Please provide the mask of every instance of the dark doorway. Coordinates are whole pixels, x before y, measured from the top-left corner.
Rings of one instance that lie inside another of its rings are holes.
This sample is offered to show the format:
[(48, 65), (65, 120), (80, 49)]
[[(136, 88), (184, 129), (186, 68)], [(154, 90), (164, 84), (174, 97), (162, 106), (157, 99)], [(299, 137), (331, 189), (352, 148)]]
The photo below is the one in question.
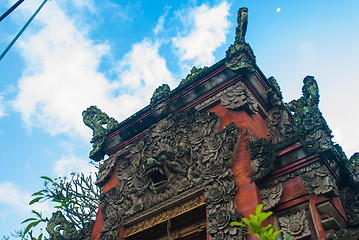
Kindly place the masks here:
[(126, 238), (126, 240), (207, 240), (206, 230), (207, 226), (206, 215), (206, 211), (205, 204), (201, 206), (196, 208), (173, 218), (165, 222), (156, 225), (150, 228), (135, 234)]

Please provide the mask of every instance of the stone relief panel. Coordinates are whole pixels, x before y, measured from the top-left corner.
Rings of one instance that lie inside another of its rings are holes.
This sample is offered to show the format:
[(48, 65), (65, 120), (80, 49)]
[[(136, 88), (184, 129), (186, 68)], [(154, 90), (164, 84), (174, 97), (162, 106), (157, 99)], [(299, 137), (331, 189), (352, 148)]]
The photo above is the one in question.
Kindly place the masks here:
[(232, 110), (242, 110), (242, 109), (246, 111), (250, 114), (254, 114), (258, 112), (258, 105), (254, 99), (255, 99), (251, 93), (247, 88), (242, 82), (239, 82), (219, 93), (203, 102), (195, 107), (197, 110), (201, 110), (213, 104), (218, 102), (227, 109)]
[(253, 172), (251, 176), (251, 179), (255, 181), (259, 181), (269, 174), (270, 174), (273, 169), (273, 163), (275, 159), (274, 145), (270, 142), (267, 140), (263, 138), (256, 140), (252, 138), (248, 143), (247, 146), (250, 152), (250, 159), (252, 160), (251, 164)]
[(120, 226), (133, 221), (140, 217), (175, 203), (180, 199), (202, 191), (206, 197), (206, 205), (209, 221), (208, 232), (213, 239), (242, 239), (242, 229), (231, 228), (229, 224), (237, 216), (233, 203), (233, 197), (237, 189), (237, 185), (230, 167), (232, 163), (232, 158), (236, 148), (240, 131), (234, 123), (229, 124), (221, 132), (217, 132), (219, 118), (214, 113), (193, 111), (170, 115), (151, 127), (146, 134), (130, 146), (131, 155), (129, 159), (122, 159), (118, 167), (118, 173), (119, 185), (103, 194), (101, 199), (103, 219), (105, 223), (102, 233), (101, 239), (116, 239)]
[(282, 228), (283, 234), (283, 238), (285, 238), (289, 235), (290, 235), (292, 240), (301, 239), (311, 235), (311, 233), (307, 217), (306, 216), (305, 210), (302, 210), (292, 215), (281, 217), (279, 217), (279, 222), (281, 230)]
[(267, 187), (260, 190), (260, 193), (263, 205), (263, 210), (266, 211), (272, 208), (278, 204), (281, 198), (283, 190), (282, 183), (278, 182), (278, 183), (272, 186)]
[(326, 195), (330, 197), (333, 197), (338, 196), (339, 191), (335, 180), (331, 175), (325, 166), (321, 166), (321, 167), (312, 171), (302, 175), (301, 178), (304, 185), (310, 194), (321, 194)]

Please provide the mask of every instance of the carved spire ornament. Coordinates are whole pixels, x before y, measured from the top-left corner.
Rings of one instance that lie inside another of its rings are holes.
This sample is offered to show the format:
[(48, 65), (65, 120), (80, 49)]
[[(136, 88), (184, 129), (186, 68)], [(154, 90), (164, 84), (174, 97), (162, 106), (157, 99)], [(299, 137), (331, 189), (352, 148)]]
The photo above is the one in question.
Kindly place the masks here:
[(246, 70), (250, 72), (255, 71), (255, 57), (251, 48), (245, 41), (245, 36), (247, 28), (247, 22), (248, 8), (240, 8), (238, 12), (238, 17), (237, 19), (238, 25), (236, 29), (236, 33), (235, 40), (234, 44), (230, 46), (226, 53), (226, 58), (228, 59), (225, 64), (230, 69), (234, 71), (242, 70)]
[(315, 153), (321, 152), (329, 149), (333, 147), (331, 131), (329, 128), (318, 107), (319, 101), (319, 92), (317, 83), (313, 76), (308, 76), (303, 79), (304, 84), (302, 90), (303, 95), (300, 99), (291, 101), (288, 105), (290, 111), (294, 112), (294, 118), (292, 122), (294, 131), (300, 134), (302, 141), (303, 146), (310, 152)]
[(82, 115), (83, 117), (83, 121), (87, 126), (93, 130), (93, 135), (91, 141), (89, 142), (93, 144), (93, 149), (90, 153), (89, 157), (95, 161), (99, 161), (103, 158), (105, 154), (104, 150), (106, 138), (107, 134), (115, 130), (118, 126), (118, 122), (114, 118), (110, 118), (107, 114), (103, 112), (95, 106), (90, 106), (87, 110), (83, 111)]

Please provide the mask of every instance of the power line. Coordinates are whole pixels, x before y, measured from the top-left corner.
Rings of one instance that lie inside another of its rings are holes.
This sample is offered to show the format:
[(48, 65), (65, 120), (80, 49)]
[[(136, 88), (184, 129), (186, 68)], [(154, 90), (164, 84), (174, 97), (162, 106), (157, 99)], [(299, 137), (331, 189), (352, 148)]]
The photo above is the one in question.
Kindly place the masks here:
[(0, 18), (0, 22), (15, 9), (25, 0), (18, 0), (14, 5), (3, 14)]
[(6, 54), (10, 49), (16, 41), (21, 35), (28, 26), (38, 13), (48, 0), (44, 0), (43, 2), (35, 12), (30, 18), (19, 32), (10, 43), (8, 46), (0, 56), (0, 62)]

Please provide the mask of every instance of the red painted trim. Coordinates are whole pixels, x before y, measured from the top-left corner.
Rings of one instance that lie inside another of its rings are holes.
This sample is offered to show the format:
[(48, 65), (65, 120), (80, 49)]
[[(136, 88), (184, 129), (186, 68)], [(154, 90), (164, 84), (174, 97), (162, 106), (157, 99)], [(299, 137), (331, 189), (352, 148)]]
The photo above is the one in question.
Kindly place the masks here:
[(202, 79), (194, 83), (187, 88), (182, 91), (171, 97), (171, 101), (173, 101), (180, 97), (184, 95), (195, 88), (196, 87), (207, 81), (209, 79), (218, 74), (226, 69), (226, 66), (222, 66), (215, 71), (208, 75)]
[(314, 154), (316, 155), (309, 156), (295, 162), (282, 168), (275, 171), (271, 174), (270, 179), (272, 179), (280, 177), (280, 176), (285, 174), (296, 170), (310, 164), (319, 160), (318, 155), (319, 154)]
[(133, 142), (145, 134), (148, 130), (149, 129), (147, 129), (142, 132), (138, 134), (130, 139), (117, 145), (113, 148), (108, 151), (107, 150), (107, 155), (111, 155), (118, 151), (120, 149), (124, 147)]
[(286, 154), (297, 149), (301, 147), (303, 145), (299, 142), (296, 143), (282, 150), (277, 152), (276, 156), (278, 157), (282, 155)]
[(236, 83), (240, 81), (242, 77), (241, 75), (234, 78), (217, 88), (213, 91), (210, 92), (196, 100), (192, 102), (183, 108), (175, 112), (178, 113), (179, 113), (187, 110), (210, 98), (214, 96), (223, 90)]

